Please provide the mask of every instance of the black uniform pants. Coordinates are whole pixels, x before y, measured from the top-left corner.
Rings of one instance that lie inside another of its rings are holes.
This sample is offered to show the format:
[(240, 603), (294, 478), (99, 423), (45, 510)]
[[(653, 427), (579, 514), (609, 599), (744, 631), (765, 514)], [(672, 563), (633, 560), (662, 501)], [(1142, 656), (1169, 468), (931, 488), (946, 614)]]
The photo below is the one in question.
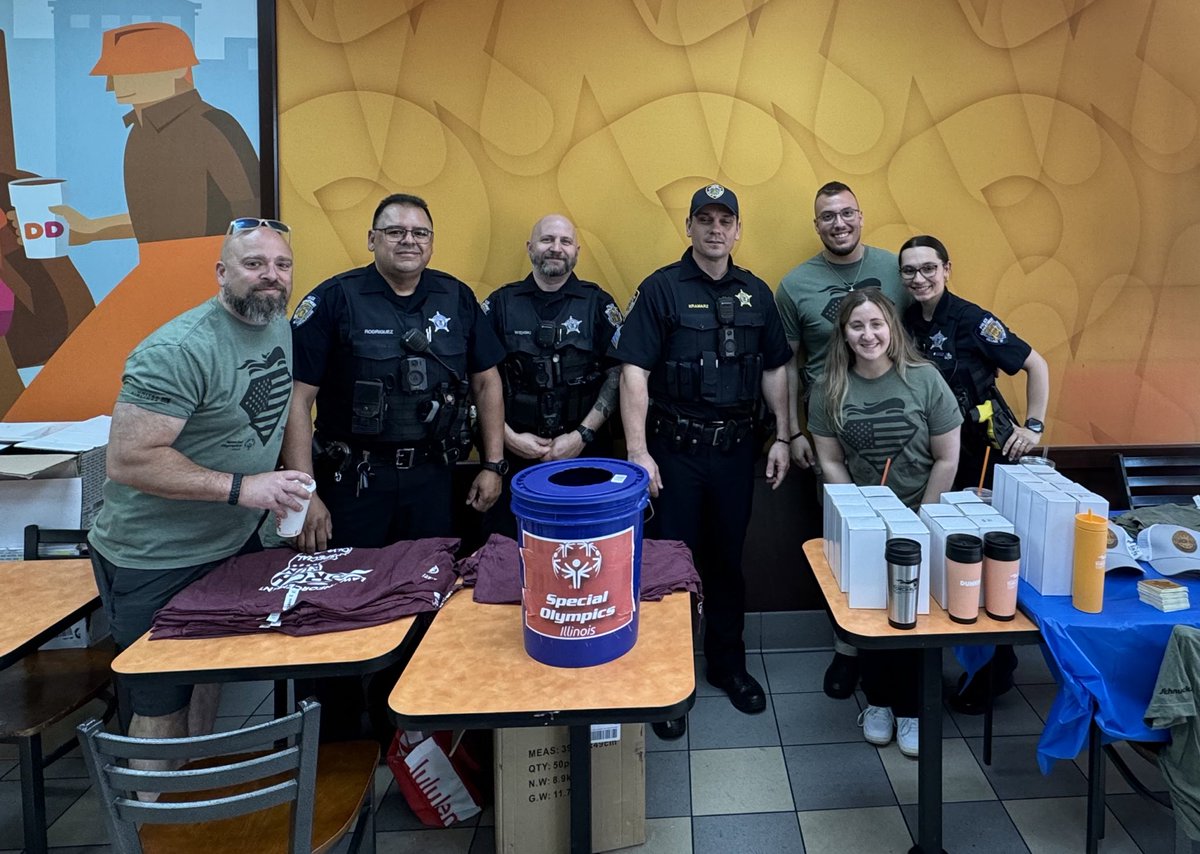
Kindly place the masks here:
[(896, 717), (917, 717), (920, 706), (920, 649), (880, 650), (859, 649), (860, 684), (869, 705), (891, 708)]
[[(338, 483), (330, 475), (318, 477), (318, 492), (331, 513), (333, 530), (330, 547), (379, 548), (401, 540), (452, 536), (452, 468), (431, 460), (410, 469), (399, 469), (385, 463), (373, 464), (367, 486), (356, 493), (358, 475), (352, 461)], [(391, 668), (366, 676), (345, 676), (296, 681), (296, 697), (315, 696), (322, 704), (321, 727), (322, 741), (353, 740), (361, 737), (363, 711), (368, 712), (374, 734), (383, 742), (392, 728), (386, 714), (386, 699), (398, 676), (399, 668)]]
[(752, 508), (755, 442), (744, 440), (727, 453), (711, 447), (697, 449), (694, 454), (673, 449), (670, 439), (650, 437), (647, 448), (658, 466), (664, 488), (654, 504), (655, 515), (650, 524), (650, 536), (684, 541), (691, 550), (703, 584), (704, 650), (710, 675), (718, 678), (745, 670), (745, 649), (743, 639), (745, 591), (741, 559)]

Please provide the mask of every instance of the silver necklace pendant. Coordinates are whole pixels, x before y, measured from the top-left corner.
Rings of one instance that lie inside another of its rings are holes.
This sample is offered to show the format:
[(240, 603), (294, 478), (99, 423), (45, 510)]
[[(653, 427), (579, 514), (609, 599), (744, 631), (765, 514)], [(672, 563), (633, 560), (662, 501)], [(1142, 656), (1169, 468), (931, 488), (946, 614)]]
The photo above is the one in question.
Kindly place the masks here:
[(856, 266), (854, 276), (852, 280), (848, 282), (843, 278), (838, 267), (833, 264), (821, 253), (822, 260), (828, 268), (851, 293), (858, 282), (861, 271), (866, 255), (866, 247)]

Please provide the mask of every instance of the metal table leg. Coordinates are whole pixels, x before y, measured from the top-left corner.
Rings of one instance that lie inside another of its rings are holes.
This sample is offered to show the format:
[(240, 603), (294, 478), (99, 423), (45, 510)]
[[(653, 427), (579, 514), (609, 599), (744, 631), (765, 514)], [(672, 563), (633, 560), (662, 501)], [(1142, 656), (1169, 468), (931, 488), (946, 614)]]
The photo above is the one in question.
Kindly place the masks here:
[(289, 702), (289, 679), (274, 680), (273, 695), (273, 710), (275, 719), (279, 719), (287, 716), (291, 711)]
[(1105, 758), (1101, 738), (1101, 730), (1092, 719), (1089, 728), (1088, 751), (1088, 781), (1086, 831), (1086, 854), (1097, 854), (1099, 840), (1104, 837), (1105, 797)]
[(918, 826), (917, 843), (908, 854), (942, 854), (942, 725), (941, 680), (942, 650), (938, 647), (929, 647), (921, 650), (921, 707), (919, 724), (918, 791)]
[(41, 735), (35, 734), (19, 740), (19, 754), (22, 789), (22, 807), (25, 851), (29, 854), (47, 854), (47, 830)]
[(572, 854), (590, 854), (592, 849), (591, 808), (591, 757), (590, 753), (591, 727), (587, 725), (569, 726), (571, 787), (570, 802), (570, 837)]

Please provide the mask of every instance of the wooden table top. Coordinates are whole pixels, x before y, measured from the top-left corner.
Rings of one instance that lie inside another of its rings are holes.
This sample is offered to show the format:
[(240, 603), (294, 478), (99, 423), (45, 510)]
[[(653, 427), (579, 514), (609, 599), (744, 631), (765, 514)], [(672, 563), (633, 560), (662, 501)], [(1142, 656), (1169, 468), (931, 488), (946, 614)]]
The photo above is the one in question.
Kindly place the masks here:
[(61, 560), (11, 561), (0, 562), (0, 587), (4, 592), (4, 616), (0, 623), (0, 668), (8, 666), (99, 605), (99, 598), (90, 559), (62, 559)]
[(257, 634), (224, 637), (151, 640), (147, 632), (113, 661), (113, 671), (124, 676), (178, 677), (180, 682), (215, 681), (239, 681), (253, 679), (315, 678), (324, 675), (370, 672), (389, 663), (391, 658), (406, 642), (418, 618), (410, 616), (386, 624), (358, 629), (297, 637), (267, 630)]
[(888, 624), (886, 609), (850, 609), (847, 595), (840, 588), (823, 552), (823, 539), (817, 538), (804, 543), (803, 548), (828, 604), (834, 620), (852, 643), (863, 648), (895, 648), (1004, 643), (1030, 643), (1040, 634), (1036, 625), (1019, 610), (1012, 621), (999, 621), (988, 617), (981, 607), (979, 619), (973, 625), (953, 622), (946, 611), (931, 597), (929, 615), (918, 615), (915, 629), (897, 629)]
[(493, 726), (650, 721), (681, 717), (691, 705), (695, 689), (691, 621), (691, 596), (685, 593), (671, 594), (659, 602), (640, 602), (638, 642), (625, 655), (605, 664), (580, 668), (561, 668), (542, 664), (529, 656), (524, 648), (521, 606), (475, 604), (468, 589), (456, 595), (441, 609), (389, 697), (389, 706), (403, 726)]

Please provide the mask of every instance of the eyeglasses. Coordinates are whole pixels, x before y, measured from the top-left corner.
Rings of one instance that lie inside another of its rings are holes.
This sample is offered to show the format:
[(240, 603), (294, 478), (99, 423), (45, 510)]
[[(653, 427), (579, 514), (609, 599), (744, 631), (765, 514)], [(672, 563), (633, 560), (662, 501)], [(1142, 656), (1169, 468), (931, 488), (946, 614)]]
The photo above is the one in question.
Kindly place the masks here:
[(230, 235), (262, 227), (270, 229), (282, 235), (290, 245), (291, 230), (288, 225), (279, 220), (248, 217), (234, 219), (230, 222), (226, 234)]
[(411, 235), (413, 242), (419, 244), (428, 244), (432, 238), (434, 233), (432, 229), (422, 227), (408, 228), (396, 226), (384, 228), (372, 228), (373, 231), (380, 232), (388, 243), (401, 243), (405, 237)]
[(835, 222), (839, 217), (845, 222), (851, 222), (862, 212), (858, 209), (852, 208), (847, 208), (839, 211), (826, 211), (816, 217), (817, 221), (824, 225), (829, 225)]
[(926, 263), (918, 267), (906, 266), (900, 267), (899, 271), (902, 279), (909, 281), (914, 280), (918, 272), (926, 279), (929, 279), (943, 266), (939, 263)]

